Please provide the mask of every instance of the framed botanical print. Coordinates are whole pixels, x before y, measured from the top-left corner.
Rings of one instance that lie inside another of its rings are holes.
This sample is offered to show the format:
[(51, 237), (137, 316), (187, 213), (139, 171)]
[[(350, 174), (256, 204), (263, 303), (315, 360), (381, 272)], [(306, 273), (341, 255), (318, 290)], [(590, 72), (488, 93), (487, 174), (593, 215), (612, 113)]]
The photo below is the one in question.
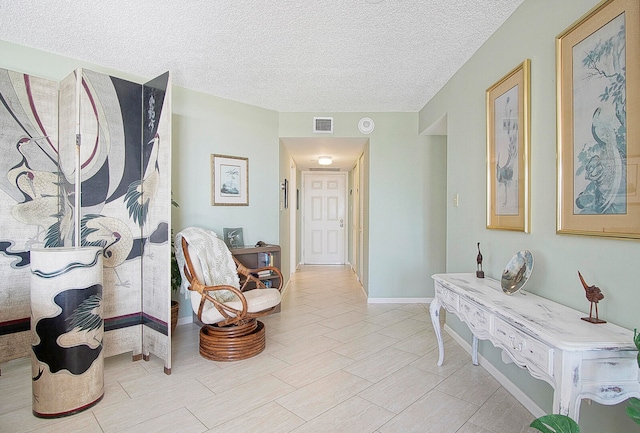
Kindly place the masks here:
[(530, 231), (529, 164), (529, 121), (530, 87), (530, 59), (526, 60), (498, 81), (486, 91), (487, 118), (487, 228), (528, 232)]
[(211, 195), (212, 205), (235, 206), (246, 206), (249, 204), (248, 189), (248, 158), (211, 154)]
[(640, 60), (640, 3), (636, 0), (608, 0), (601, 3), (556, 38), (557, 72), (557, 150), (558, 156), (557, 177), (557, 232), (562, 233), (627, 238), (640, 238), (640, 197), (638, 193), (640, 154)]

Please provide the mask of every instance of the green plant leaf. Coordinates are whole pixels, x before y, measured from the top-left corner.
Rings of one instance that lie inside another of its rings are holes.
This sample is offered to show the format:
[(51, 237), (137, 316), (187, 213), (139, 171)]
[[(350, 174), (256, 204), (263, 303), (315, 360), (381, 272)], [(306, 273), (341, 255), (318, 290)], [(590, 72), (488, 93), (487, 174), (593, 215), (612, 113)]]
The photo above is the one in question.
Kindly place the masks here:
[(632, 398), (628, 400), (629, 405), (626, 408), (626, 412), (631, 419), (637, 424), (640, 424), (640, 399), (636, 398)]
[(530, 424), (530, 427), (534, 428), (544, 433), (579, 433), (580, 429), (577, 423), (572, 419), (566, 415), (554, 414), (549, 414), (536, 419)]

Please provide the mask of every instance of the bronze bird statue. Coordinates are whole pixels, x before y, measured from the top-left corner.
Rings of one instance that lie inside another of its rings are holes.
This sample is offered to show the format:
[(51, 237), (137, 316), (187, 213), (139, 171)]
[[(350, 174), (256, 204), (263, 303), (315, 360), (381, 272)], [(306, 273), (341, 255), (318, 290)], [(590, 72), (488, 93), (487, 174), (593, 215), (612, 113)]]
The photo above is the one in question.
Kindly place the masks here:
[[(605, 298), (600, 289), (600, 288), (594, 285), (590, 286), (586, 283), (579, 271), (578, 272), (579, 278), (585, 290), (586, 297), (590, 302), (590, 313), (589, 318), (585, 317), (581, 319), (595, 324), (606, 323), (606, 321), (598, 319), (598, 302)], [(594, 303), (595, 305), (595, 318), (593, 315)]]
[(480, 250), (480, 242), (478, 242), (477, 245), (478, 250), (477, 261), (477, 267), (476, 274), (477, 278), (484, 278), (484, 273), (482, 267), (483, 257)]

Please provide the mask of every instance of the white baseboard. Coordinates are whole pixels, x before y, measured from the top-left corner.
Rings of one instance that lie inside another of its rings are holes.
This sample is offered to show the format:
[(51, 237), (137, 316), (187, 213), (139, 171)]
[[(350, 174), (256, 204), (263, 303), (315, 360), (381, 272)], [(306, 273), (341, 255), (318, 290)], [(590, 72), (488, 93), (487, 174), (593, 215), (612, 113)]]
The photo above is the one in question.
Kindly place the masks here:
[(291, 281), (291, 277), (290, 277), (287, 282), (283, 289), (281, 291), (281, 297), (284, 297), (285, 294), (287, 289), (289, 288), (289, 285)]
[(177, 324), (178, 326), (181, 325), (193, 323), (193, 315), (190, 315), (186, 317), (182, 317), (178, 318)]
[[(485, 358), (480, 354), (478, 354), (478, 360), (480, 365), (490, 374), (531, 413), (537, 418), (546, 415), (546, 412), (543, 410), (524, 393)], [(471, 356), (472, 346), (451, 328), (445, 324), (444, 330)], [(471, 357), (469, 361), (471, 364)]]
[(423, 304), (428, 304), (432, 302), (434, 298), (368, 298), (367, 302), (370, 304), (376, 304), (380, 303), (391, 304), (416, 304), (414, 303)]

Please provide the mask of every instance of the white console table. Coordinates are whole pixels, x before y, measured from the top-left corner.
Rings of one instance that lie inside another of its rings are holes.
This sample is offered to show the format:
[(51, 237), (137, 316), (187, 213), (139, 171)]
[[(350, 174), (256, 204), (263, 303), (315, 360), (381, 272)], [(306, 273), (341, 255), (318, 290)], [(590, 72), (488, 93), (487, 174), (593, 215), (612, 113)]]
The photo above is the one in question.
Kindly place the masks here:
[[(613, 324), (592, 324), (580, 319), (586, 314), (522, 290), (514, 295), (506, 295), (501, 289), (500, 282), (490, 278), (478, 279), (474, 274), (437, 274), (433, 276), (435, 283), (435, 297), (430, 306), (431, 318), (438, 341), (439, 355), (438, 365), (442, 365), (444, 360), (444, 350), (439, 317), (441, 307), (460, 318), (473, 332), (472, 361), (477, 366), (477, 339), (490, 340), (494, 346), (503, 350), (503, 360), (510, 361), (527, 370), (534, 377), (548, 382), (554, 389), (553, 412), (567, 415), (578, 421), (581, 399), (587, 398), (605, 405), (617, 404), (631, 397), (640, 397), (640, 372), (636, 358), (638, 352), (633, 342), (633, 332)], [(577, 286), (575, 296), (583, 296), (581, 287)]]

